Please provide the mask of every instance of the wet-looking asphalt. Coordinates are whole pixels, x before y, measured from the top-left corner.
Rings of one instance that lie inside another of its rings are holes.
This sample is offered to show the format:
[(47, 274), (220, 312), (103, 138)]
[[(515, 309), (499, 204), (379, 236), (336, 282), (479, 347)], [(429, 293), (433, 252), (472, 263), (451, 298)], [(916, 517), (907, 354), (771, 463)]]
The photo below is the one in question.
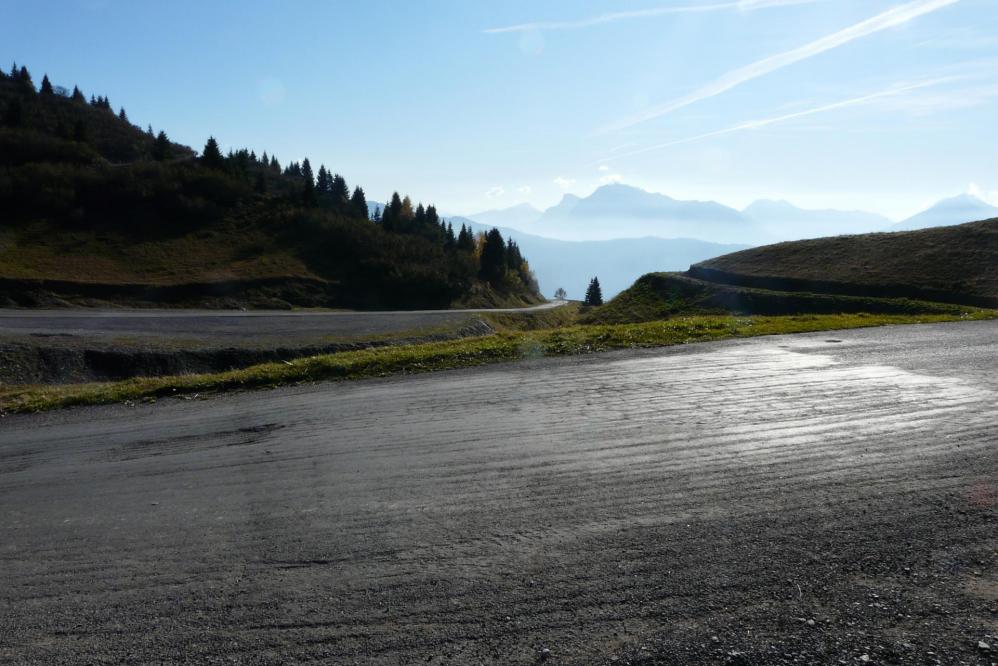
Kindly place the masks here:
[(148, 405), (83, 409), (0, 420), (0, 663), (146, 662), (547, 663), (854, 663), (987, 663), (997, 660), (998, 624), (998, 322), (979, 322), (834, 332), (546, 360), (404, 378), (321, 385)]

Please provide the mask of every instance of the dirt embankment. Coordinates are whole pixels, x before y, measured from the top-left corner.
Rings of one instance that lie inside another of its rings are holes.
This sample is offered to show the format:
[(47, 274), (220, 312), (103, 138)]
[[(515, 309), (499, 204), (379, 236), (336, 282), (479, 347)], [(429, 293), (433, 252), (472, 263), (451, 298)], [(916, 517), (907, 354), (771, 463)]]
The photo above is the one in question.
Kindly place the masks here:
[(129, 378), (214, 372), (246, 367), (264, 362), (277, 362), (315, 355), (379, 347), (455, 339), (490, 334), (495, 330), (482, 319), (475, 319), (454, 330), (436, 333), (360, 341), (305, 345), (264, 347), (236, 346), (179, 349), (149, 344), (142, 346), (80, 343), (69, 336), (58, 335), (36, 336), (37, 341), (0, 342), (0, 384), (49, 384), (120, 380)]

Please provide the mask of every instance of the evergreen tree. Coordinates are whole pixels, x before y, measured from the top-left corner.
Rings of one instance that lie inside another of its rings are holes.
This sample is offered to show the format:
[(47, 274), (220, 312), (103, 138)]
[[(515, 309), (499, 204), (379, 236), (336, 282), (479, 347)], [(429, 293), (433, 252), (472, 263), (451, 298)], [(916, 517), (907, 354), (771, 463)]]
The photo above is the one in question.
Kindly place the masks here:
[(368, 219), (369, 215), (368, 207), (365, 194), (363, 190), (360, 186), (356, 186), (350, 200), (350, 209), (353, 216), (362, 219)]
[(171, 147), (167, 136), (164, 131), (160, 131), (154, 142), (152, 152), (153, 159), (159, 161), (166, 161), (169, 157)]
[(446, 225), (447, 228), (445, 236), (445, 240), (444, 244), (446, 249), (450, 250), (455, 248), (457, 244), (457, 240), (452, 224), (448, 221)]
[(155, 137), (155, 134), (151, 125), (150, 123), (147, 127), (147, 131), (146, 132), (149, 137)]
[(53, 87), (45, 73), (41, 84), (40, 93), (44, 95), (50, 95), (54, 94)]
[(501, 234), (497, 229), (493, 228), (486, 235), (480, 259), (479, 277), (498, 287), (506, 273), (506, 245)]
[(303, 198), (306, 203), (313, 203), (315, 200), (315, 185), (314, 174), (309, 159), (306, 157), (303, 161), (301, 167), (301, 177), (304, 185)]
[(441, 222), (439, 215), (434, 205), (429, 205), (426, 210), (426, 221), (428, 225), (432, 225), (433, 228), (440, 226)]
[(345, 211), (349, 208), (350, 194), (346, 180), (340, 174), (336, 174), (331, 178), (330, 189), (331, 195), (335, 209), (341, 211)]
[(19, 83), (25, 91), (35, 92), (34, 85), (28, 69), (24, 66), (22, 66), (19, 71), (17, 76)]
[(316, 190), (320, 197), (329, 193), (331, 189), (331, 180), (330, 180), (324, 165), (321, 165), (317, 176), (316, 185)]
[(593, 277), (587, 289), (584, 304), (592, 306), (599, 306), (603, 304), (603, 300), (601, 288), (597, 277)]
[(128, 118), (124, 108), (122, 106), (118, 115), (119, 119), (120, 120), (124, 122), (128, 122)]
[(280, 165), (276, 157), (272, 155), (270, 166), (271, 170), (275, 173), (280, 173), (281, 169)]
[(10, 74), (10, 78), (16, 80), (19, 76), (19, 69), (15, 62), (14, 62), (11, 69)]
[(403, 202), (398, 193), (394, 192), (388, 204), (382, 213), (382, 226), (389, 231), (396, 231), (400, 230), (401, 220), (401, 215), (403, 207)]
[(216, 139), (212, 136), (207, 141), (202, 153), (201, 162), (207, 167), (216, 169), (220, 169), (224, 167), (224, 159), (219, 149)]
[(475, 241), (472, 232), (462, 223), (460, 231), (457, 237), (457, 249), (469, 253), (473, 252), (475, 248)]
[(422, 232), (427, 228), (427, 220), (426, 211), (421, 201), (416, 207), (413, 218), (414, 222), (414, 226), (417, 231)]
[(84, 96), (77, 86), (74, 87), (71, 98), (75, 102), (81, 102), (85, 103), (86, 101)]

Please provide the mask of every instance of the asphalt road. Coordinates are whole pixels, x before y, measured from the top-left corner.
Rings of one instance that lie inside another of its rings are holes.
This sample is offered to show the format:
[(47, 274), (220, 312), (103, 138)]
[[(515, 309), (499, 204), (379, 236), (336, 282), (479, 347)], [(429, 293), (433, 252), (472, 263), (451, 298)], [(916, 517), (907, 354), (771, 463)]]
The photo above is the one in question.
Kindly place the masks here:
[(40, 310), (0, 309), (0, 341), (31, 338), (64, 342), (78, 340), (89, 342), (111, 341), (133, 345), (168, 340), (172, 346), (180, 342), (193, 343), (197, 346), (267, 346), (278, 342), (284, 346), (301, 346), (331, 339), (368, 338), (379, 335), (415, 331), (437, 327), (456, 327), (478, 314), (488, 312), (529, 312), (562, 306), (566, 301), (552, 301), (532, 308), (405, 311), (270, 311), (118, 309)]
[(301, 387), (192, 401), (74, 410), (0, 421), (0, 663), (539, 663), (995, 663), (998, 652), (998, 322), (983, 322), (876, 329), (768, 338), (524, 363), (414, 377)]

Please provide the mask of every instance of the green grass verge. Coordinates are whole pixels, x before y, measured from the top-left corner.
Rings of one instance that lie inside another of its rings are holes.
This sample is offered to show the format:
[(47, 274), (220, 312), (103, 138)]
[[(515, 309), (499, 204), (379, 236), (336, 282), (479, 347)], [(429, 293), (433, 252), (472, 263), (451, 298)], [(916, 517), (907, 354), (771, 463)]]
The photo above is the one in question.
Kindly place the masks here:
[(509, 331), (483, 337), (346, 352), (304, 358), (291, 362), (263, 364), (243, 369), (209, 374), (132, 379), (118, 382), (54, 386), (0, 388), (0, 412), (32, 412), (79, 405), (92, 405), (153, 399), (162, 397), (279, 386), (328, 380), (352, 379), (427, 372), (529, 358), (592, 353), (616, 349), (664, 346), (732, 338), (889, 325), (988, 319), (998, 319), (998, 311), (976, 310), (959, 315), (945, 314), (909, 315), (868, 315), (864, 314), (751, 317), (721, 316), (692, 316), (635, 324), (589, 325), (530, 331)]

